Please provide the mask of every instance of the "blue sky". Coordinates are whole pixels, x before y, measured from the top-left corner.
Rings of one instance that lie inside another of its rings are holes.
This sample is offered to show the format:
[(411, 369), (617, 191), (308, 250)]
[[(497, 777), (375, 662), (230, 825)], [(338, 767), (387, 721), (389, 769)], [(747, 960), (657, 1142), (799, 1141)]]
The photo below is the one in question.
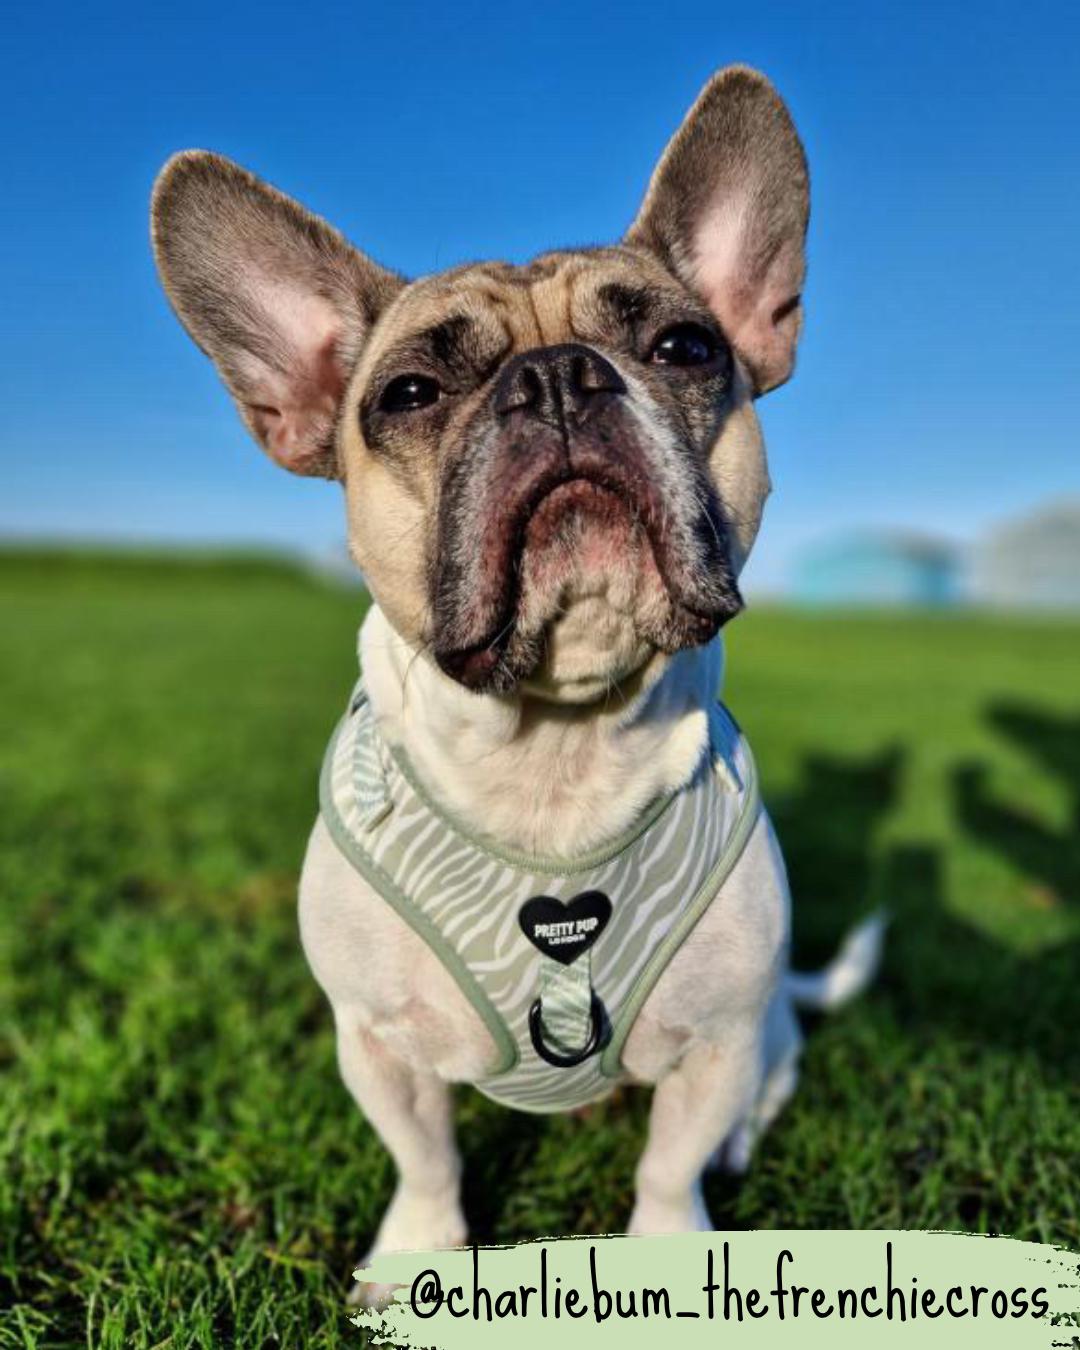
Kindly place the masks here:
[(766, 70), (789, 102), (810, 153), (814, 195), (805, 337), (796, 379), (760, 404), (776, 486), (752, 574), (760, 587), (782, 584), (802, 543), (840, 527), (889, 523), (967, 538), (991, 522), (1055, 496), (1080, 494), (1080, 17), (1066, 4), (605, 3), (325, 5), (29, 6), (7, 10), (0, 103), (3, 116), (0, 308), (1, 534), (273, 543), (319, 550), (337, 547), (343, 532), (339, 490), (294, 479), (272, 466), (246, 438), (211, 368), (173, 320), (155, 281), (147, 243), (146, 202), (156, 168), (176, 148), (207, 145), (237, 158), (328, 217), (375, 257), (412, 275), (483, 255), (523, 259), (546, 247), (616, 238), (632, 217), (656, 156), (712, 68), (739, 59)]

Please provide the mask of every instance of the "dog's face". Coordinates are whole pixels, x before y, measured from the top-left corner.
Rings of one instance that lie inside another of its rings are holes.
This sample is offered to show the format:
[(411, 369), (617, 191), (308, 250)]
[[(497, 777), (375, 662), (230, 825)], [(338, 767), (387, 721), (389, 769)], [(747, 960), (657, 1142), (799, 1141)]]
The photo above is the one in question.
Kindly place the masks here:
[(736, 579), (757, 531), (769, 479), (752, 398), (788, 378), (798, 332), (808, 194), (804, 156), (785, 108), (762, 77), (738, 67), (713, 77), (661, 160), (638, 218), (620, 246), (545, 254), (526, 265), (477, 264), (408, 283), (359, 254), (328, 226), (227, 160), (197, 151), (170, 160), (155, 189), (153, 225), (159, 267), (174, 307), (196, 341), (215, 359), (252, 432), (273, 457), (293, 471), (341, 479), (346, 491), (351, 551), (392, 624), (464, 686), (506, 693), (520, 687), (549, 698), (585, 701), (667, 654), (708, 640), (741, 606)]
[(626, 247), (545, 255), (525, 267), (475, 265), (406, 287), (376, 330), (347, 392), (339, 444), (355, 555), (394, 623), (429, 644), (441, 668), (471, 688), (508, 690), (524, 680), (553, 692), (588, 694), (640, 667), (654, 651), (669, 652), (710, 638), (739, 605), (729, 524), (708, 468), (728, 421), (735, 436), (749, 403), (727, 341), (710, 311), (645, 250)]

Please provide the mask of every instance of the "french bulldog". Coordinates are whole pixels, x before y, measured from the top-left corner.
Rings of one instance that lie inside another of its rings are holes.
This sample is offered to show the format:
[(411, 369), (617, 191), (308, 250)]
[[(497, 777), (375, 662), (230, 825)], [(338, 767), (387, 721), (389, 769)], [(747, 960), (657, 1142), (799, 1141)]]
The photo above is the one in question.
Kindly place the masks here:
[[(217, 367), (254, 439), (283, 468), (342, 484), (350, 549), (373, 598), (359, 640), (364, 689), (380, 745), (405, 752), (424, 795), (487, 846), (515, 856), (577, 857), (625, 834), (656, 801), (688, 785), (704, 755), (723, 661), (719, 630), (743, 608), (738, 578), (754, 543), (770, 483), (755, 400), (790, 378), (800, 331), (809, 191), (805, 154), (786, 107), (763, 75), (735, 65), (712, 76), (661, 156), (635, 220), (618, 244), (548, 252), (525, 264), (478, 262), (409, 281), (357, 251), (333, 227), (221, 155), (189, 150), (169, 160), (154, 186), (151, 237), (162, 282), (179, 320)], [(876, 921), (857, 929), (828, 970), (812, 976), (788, 971), (789, 893), (777, 840), (762, 810), (724, 882), (652, 986), (626, 1037), (616, 1078), (655, 1087), (628, 1232), (651, 1235), (711, 1228), (700, 1180), (711, 1158), (745, 1169), (754, 1142), (794, 1091), (801, 1045), (796, 1004), (833, 1005), (857, 993), (873, 975), (881, 934)], [(333, 1010), (342, 1078), (396, 1161), (399, 1181), (369, 1253), (454, 1246), (466, 1241), (450, 1085), (485, 1081), (494, 1059), (492, 1032), (434, 947), (351, 862), (319, 814), (299, 885), (302, 945)]]

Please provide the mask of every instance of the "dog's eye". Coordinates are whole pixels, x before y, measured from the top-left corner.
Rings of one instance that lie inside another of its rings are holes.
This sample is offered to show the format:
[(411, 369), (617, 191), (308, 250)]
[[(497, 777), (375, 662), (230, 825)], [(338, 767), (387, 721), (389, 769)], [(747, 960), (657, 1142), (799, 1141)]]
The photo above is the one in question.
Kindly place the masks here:
[(378, 405), (380, 410), (387, 413), (401, 413), (414, 411), (429, 406), (437, 401), (441, 392), (438, 382), (432, 378), (418, 374), (406, 374), (395, 378), (389, 382), (383, 392)]
[(719, 345), (715, 336), (699, 324), (687, 322), (675, 325), (661, 333), (653, 345), (648, 359), (653, 363), (679, 367), (702, 366), (714, 360), (719, 351)]

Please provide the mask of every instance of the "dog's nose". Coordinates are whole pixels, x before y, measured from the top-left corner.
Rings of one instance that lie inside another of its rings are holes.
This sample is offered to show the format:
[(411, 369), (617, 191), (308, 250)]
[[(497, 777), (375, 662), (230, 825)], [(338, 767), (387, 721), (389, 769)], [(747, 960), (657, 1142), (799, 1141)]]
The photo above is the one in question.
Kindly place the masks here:
[(494, 411), (503, 417), (517, 411), (561, 429), (569, 420), (579, 425), (613, 397), (626, 393), (626, 385), (614, 366), (596, 351), (586, 345), (570, 343), (530, 349), (511, 359), (500, 374), (493, 396)]

